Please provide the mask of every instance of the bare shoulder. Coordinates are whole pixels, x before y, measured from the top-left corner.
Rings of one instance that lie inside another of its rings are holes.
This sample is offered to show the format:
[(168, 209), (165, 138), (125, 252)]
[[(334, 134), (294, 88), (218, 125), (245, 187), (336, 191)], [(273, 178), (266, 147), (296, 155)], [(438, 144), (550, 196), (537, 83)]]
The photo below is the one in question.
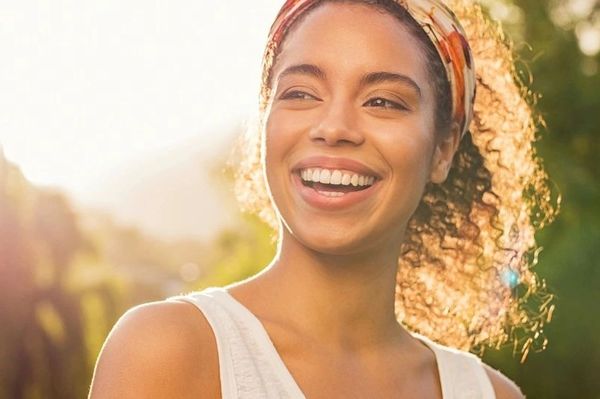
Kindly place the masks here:
[(499, 371), (484, 363), (482, 363), (495, 391), (496, 399), (524, 399), (525, 397), (518, 386), (511, 380)]
[(127, 311), (117, 322), (108, 336), (99, 355), (91, 386), (89, 399), (146, 397), (146, 398), (173, 397), (184, 398), (199, 397), (201, 392), (205, 397), (219, 397), (218, 368), (218, 359), (215, 338), (208, 322), (200, 311), (188, 303), (172, 301), (159, 301), (136, 306)]

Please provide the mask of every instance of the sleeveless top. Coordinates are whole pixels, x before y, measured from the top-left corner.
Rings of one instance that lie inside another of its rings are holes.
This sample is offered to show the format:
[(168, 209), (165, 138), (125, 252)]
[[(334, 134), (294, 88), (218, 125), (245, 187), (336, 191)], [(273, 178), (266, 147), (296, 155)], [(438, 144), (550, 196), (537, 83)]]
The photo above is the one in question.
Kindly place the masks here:
[[(170, 297), (166, 301), (184, 301), (195, 305), (204, 315), (211, 327), (216, 338), (222, 399), (305, 399), (305, 396), (287, 368), (259, 319), (223, 288), (212, 287), (202, 291)], [(479, 358), (473, 354), (440, 345), (419, 334), (410, 333), (432, 350), (435, 356), (441, 385), (443, 399), (495, 399), (494, 390)]]

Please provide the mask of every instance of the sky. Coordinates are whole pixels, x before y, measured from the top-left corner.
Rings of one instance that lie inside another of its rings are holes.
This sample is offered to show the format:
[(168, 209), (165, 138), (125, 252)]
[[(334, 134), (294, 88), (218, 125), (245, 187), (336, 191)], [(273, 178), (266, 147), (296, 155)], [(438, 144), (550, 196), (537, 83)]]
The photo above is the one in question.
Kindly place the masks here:
[(207, 153), (231, 138), (214, 132), (225, 131), (249, 118), (256, 108), (261, 58), (268, 29), (283, 0), (170, 1), (162, 0), (19, 0), (0, 0), (0, 145), (8, 159), (20, 166), (26, 177), (35, 184), (59, 187), (78, 201), (92, 201), (102, 183), (115, 171), (191, 142)]

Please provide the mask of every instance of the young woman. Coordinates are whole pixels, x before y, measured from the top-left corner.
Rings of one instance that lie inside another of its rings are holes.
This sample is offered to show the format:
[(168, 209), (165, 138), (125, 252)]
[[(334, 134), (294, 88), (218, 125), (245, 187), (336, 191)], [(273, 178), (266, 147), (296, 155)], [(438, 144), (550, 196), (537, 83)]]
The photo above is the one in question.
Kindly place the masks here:
[(513, 78), (510, 52), (497, 29), (485, 21), (477, 7), (454, 4), (453, 9), (465, 24), (465, 33), (456, 15), (436, 0), (377, 1), (288, 0), (272, 26), (264, 61), (260, 127), (256, 136), (249, 137), (248, 154), (239, 176), (242, 199), (278, 229), (278, 254), (263, 272), (245, 281), (139, 306), (127, 312), (112, 330), (99, 358), (90, 394), (91, 398), (523, 398), (517, 385), (466, 351), (484, 345), (498, 345), (520, 326), (541, 328), (547, 307), (534, 317), (522, 310), (515, 286), (527, 287), (529, 296), (541, 284), (529, 270), (534, 245), (531, 206), (541, 211), (550, 209), (547, 197), (526, 195), (526, 188), (547, 195), (544, 174), (532, 150), (534, 127), (531, 112)]

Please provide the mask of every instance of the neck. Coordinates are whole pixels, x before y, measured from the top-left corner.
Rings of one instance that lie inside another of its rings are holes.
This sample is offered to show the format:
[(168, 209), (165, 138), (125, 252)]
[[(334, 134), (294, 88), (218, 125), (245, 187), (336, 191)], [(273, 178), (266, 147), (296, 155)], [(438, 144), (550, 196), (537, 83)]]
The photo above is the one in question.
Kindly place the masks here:
[(285, 309), (276, 310), (295, 330), (310, 337), (318, 337), (318, 341), (327, 346), (347, 350), (380, 347), (398, 340), (399, 334), (404, 335), (404, 331), (397, 322), (394, 311), (397, 262), (399, 251), (398, 243), (384, 245), (369, 251), (344, 255), (332, 255), (315, 252), (300, 243), (285, 231), (280, 238), (278, 253), (273, 262), (258, 276), (257, 281), (264, 298), (276, 298), (276, 303), (271, 302), (268, 307), (277, 309), (277, 304), (285, 304)]

